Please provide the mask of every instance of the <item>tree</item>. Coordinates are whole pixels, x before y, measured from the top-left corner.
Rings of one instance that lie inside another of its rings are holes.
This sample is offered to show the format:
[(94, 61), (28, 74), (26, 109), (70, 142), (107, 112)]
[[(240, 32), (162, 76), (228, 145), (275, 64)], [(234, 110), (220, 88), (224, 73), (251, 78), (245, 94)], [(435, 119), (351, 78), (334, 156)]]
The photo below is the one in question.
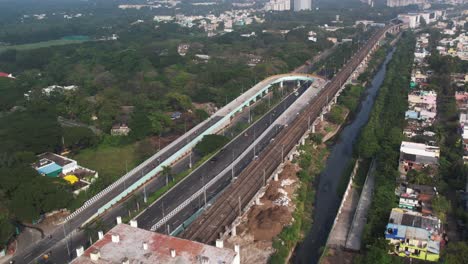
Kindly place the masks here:
[(152, 130), (152, 133), (155, 134), (159, 135), (164, 132), (168, 131), (172, 125), (172, 121), (169, 116), (163, 113), (159, 112), (154, 112), (149, 114), (148, 118), (149, 118)]
[(194, 149), (194, 150), (202, 156), (205, 156), (215, 152), (215, 151), (219, 149), (229, 142), (229, 140), (227, 137), (220, 135), (213, 134), (209, 135), (205, 135), (201, 141), (197, 143), (197, 144)]
[(87, 127), (67, 127), (63, 129), (63, 135), (65, 146), (71, 149), (78, 149), (90, 147), (97, 145), (98, 140), (97, 136)]
[[(0, 216), (0, 250), (4, 244), (5, 244), (14, 233), (14, 227), (11, 223), (11, 221), (7, 213), (1, 213)], [(0, 208), (2, 211), (5, 210)]]
[(192, 107), (192, 103), (190, 97), (186, 96), (188, 95), (181, 94), (177, 92), (171, 92), (166, 95), (166, 100), (168, 101), (168, 105), (174, 110), (186, 111)]
[(443, 263), (448, 264), (463, 264), (467, 263), (468, 257), (468, 246), (467, 242), (451, 242), (453, 243), (449, 243), (445, 251), (443, 251), (442, 255)]
[(447, 219), (446, 218), (447, 214), (450, 212), (451, 206), (450, 201), (447, 200), (444, 196), (438, 195), (437, 197), (433, 199), (432, 204), (434, 211), (437, 216), (442, 222), (446, 222)]

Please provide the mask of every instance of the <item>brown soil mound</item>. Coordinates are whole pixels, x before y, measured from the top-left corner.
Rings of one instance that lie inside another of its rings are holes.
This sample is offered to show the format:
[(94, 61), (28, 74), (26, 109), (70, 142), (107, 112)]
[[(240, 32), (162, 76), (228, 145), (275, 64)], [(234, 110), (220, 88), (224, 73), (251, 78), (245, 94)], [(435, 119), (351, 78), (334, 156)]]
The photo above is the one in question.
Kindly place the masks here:
[(250, 231), (253, 235), (255, 241), (262, 240), (270, 240), (281, 232), (283, 226), (289, 222), (291, 218), (291, 214), (286, 207), (279, 206), (275, 206), (267, 209), (261, 210), (257, 207), (253, 208), (250, 214), (248, 226)]
[(282, 195), (278, 192), (278, 188), (280, 185), (280, 183), (278, 182), (271, 181), (263, 197), (263, 198), (268, 200), (273, 201), (279, 198)]

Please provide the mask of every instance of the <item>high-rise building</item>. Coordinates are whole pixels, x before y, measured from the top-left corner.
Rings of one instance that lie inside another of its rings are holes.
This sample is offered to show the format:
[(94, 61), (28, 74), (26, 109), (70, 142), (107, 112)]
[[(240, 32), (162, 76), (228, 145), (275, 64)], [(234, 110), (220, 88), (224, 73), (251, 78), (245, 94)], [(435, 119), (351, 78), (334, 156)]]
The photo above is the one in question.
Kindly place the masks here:
[(386, 4), (390, 7), (396, 7), (412, 5), (422, 5), (426, 3), (428, 1), (426, 0), (387, 0)]
[(291, 5), (290, 0), (270, 0), (269, 2), (265, 4), (265, 10), (268, 11), (284, 11), (291, 10)]
[(313, 9), (312, 8), (312, 0), (294, 0), (294, 11), (309, 10)]
[(367, 4), (372, 7), (374, 6), (374, 0), (361, 0), (359, 1), (365, 4)]

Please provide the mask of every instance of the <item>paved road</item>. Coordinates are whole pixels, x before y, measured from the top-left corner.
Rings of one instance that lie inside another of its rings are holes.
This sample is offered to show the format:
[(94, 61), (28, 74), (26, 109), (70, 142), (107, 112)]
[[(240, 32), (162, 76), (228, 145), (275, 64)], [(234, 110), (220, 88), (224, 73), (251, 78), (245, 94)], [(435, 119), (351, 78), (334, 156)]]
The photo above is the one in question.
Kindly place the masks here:
[[(117, 195), (134, 182), (141, 177), (134, 177), (134, 179), (130, 179), (126, 181), (106, 195), (107, 199), (103, 199), (92, 205), (62, 226), (58, 227), (52, 234), (52, 239), (46, 238), (27, 248), (18, 251), (14, 258), (17, 263), (29, 263), (41, 256), (50, 252), (52, 253), (49, 259), (49, 263), (65, 263), (75, 257), (76, 253), (75, 249), (82, 245), (88, 246), (90, 243), (87, 237), (79, 227), (103, 205), (114, 196)], [(128, 205), (124, 202), (116, 205), (104, 215), (101, 218), (103, 223), (108, 226), (112, 226), (115, 222), (115, 217), (127, 215), (128, 209)], [(166, 179), (162, 177), (155, 177), (143, 188), (139, 189), (136, 194), (143, 198), (144, 193), (150, 194), (166, 185)], [(140, 171), (136, 172), (142, 174), (153, 169), (162, 161), (169, 157), (181, 147), (185, 145), (186, 141), (182, 141), (177, 144), (160, 155), (160, 159), (147, 165)], [(215, 117), (190, 135), (187, 140), (190, 140), (219, 120), (220, 116)], [(177, 163), (173, 168), (175, 174), (184, 170), (188, 167), (189, 158), (187, 157)], [(193, 163), (200, 158), (194, 155)], [(64, 240), (65, 234), (69, 236)]]
[[(63, 225), (58, 227), (52, 234), (53, 239), (46, 238), (27, 248), (19, 249), (13, 259), (18, 263), (28, 263), (48, 252), (53, 251), (54, 245), (60, 241), (71, 232), (78, 232), (77, 229), (98, 211), (98, 209), (125, 190), (129, 186), (134, 183), (144, 175), (155, 168), (162, 162), (174, 154), (188, 142), (192, 140), (223, 117), (219, 116), (214, 116), (204, 124), (197, 128), (189, 131), (185, 136), (186, 139), (164, 149), (156, 156), (157, 158), (150, 160), (140, 169), (135, 169), (128, 179), (120, 183), (113, 189), (66, 223)], [(165, 184), (165, 180), (159, 179), (151, 183), (154, 188), (161, 187)]]
[[(234, 160), (250, 146), (293, 102), (306, 90), (310, 83), (307, 83), (299, 88), (297, 95), (293, 93), (289, 96), (262, 118), (254, 124), (243, 134), (233, 140), (226, 146), (210, 161), (201, 166), (180, 183), (169, 191), (166, 195), (154, 203), (140, 215), (136, 219), (140, 228), (149, 229), (168, 213), (174, 209), (200, 189), (208, 182), (232, 164)], [(277, 126), (264, 140), (260, 142), (247, 158), (235, 164), (233, 169), (229, 172), (217, 183), (207, 190), (206, 197), (207, 202), (227, 186), (234, 176), (241, 172), (269, 142), (279, 131), (282, 126)], [(157, 231), (168, 233), (196, 212), (206, 201), (204, 196), (190, 204), (166, 224)]]

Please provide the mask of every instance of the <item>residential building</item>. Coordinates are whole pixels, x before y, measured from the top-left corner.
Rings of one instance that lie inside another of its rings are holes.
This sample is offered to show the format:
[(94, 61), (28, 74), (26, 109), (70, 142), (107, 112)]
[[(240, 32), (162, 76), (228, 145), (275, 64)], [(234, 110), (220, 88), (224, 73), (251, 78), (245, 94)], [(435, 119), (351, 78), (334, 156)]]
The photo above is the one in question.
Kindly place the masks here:
[(423, 216), (419, 213), (398, 208), (393, 208), (385, 232), (385, 237), (393, 247), (392, 253), (402, 257), (406, 257), (429, 261), (438, 261), (440, 256), (441, 247), (445, 246), (445, 241), (442, 236), (441, 222), (437, 217)]
[(124, 224), (119, 224), (104, 235), (100, 232), (98, 241), (85, 250), (82, 247), (77, 249), (77, 258), (70, 263), (76, 264), (138, 263), (165, 264), (194, 263), (213, 263), (240, 264), (240, 253), (239, 246), (235, 245), (235, 250), (224, 248), (223, 241), (218, 240), (216, 246), (211, 246), (200, 243), (149, 231), (138, 228), (136, 222), (131, 221), (132, 226)]
[(433, 212), (432, 207), (432, 200), (435, 196), (437, 192), (435, 188), (431, 186), (423, 185), (410, 184), (406, 185), (401, 185), (397, 190), (397, 195), (399, 198), (399, 208), (401, 208), (419, 212), (423, 215), (432, 215)]
[(311, 10), (312, 8), (312, 0), (294, 0), (294, 11)]
[(130, 132), (131, 130), (126, 123), (118, 123), (113, 125), (110, 132), (112, 136), (127, 136)]
[(61, 177), (72, 185), (73, 192), (76, 196), (82, 191), (88, 189), (90, 185), (98, 176), (97, 172), (83, 167), (78, 165), (77, 161), (51, 152), (47, 152), (36, 156), (38, 157), (38, 161), (32, 164), (32, 167), (40, 174), (44, 176), (51, 177)]
[(412, 5), (422, 5), (426, 3), (428, 1), (426, 0), (387, 0), (386, 5), (389, 7), (398, 7)]
[(291, 1), (289, 0), (271, 0), (265, 4), (265, 10), (268, 11), (286, 11), (291, 10)]
[(5, 78), (16, 79), (11, 73), (9, 74), (4, 72), (0, 72), (0, 78), (3, 78), (1, 77)]
[(400, 148), (400, 160), (410, 163), (409, 165), (410, 169), (414, 163), (423, 164), (438, 164), (439, 159), (440, 155), (440, 148), (435, 146), (431, 146), (424, 144), (420, 143), (416, 143), (403, 141)]

